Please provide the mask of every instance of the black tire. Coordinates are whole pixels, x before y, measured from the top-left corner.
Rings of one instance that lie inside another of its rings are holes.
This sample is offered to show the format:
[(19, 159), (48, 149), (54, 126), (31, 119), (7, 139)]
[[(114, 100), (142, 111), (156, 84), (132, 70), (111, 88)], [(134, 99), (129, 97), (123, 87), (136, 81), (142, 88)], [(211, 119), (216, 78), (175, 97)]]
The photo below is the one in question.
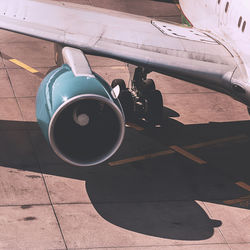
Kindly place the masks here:
[(118, 85), (120, 86), (120, 90), (123, 91), (121, 90), (126, 90), (126, 85), (124, 80), (122, 79), (114, 79), (111, 84), (111, 87), (114, 88)]
[(153, 80), (151, 79), (148, 79), (144, 80), (144, 82), (143, 91), (146, 92), (154, 91), (155, 89), (155, 84)]
[(134, 107), (134, 101), (132, 95), (129, 90), (126, 89), (121, 91), (119, 96), (118, 98), (122, 106), (125, 116), (126, 121), (133, 121), (135, 116)]
[(163, 101), (161, 93), (159, 90), (155, 90), (148, 93), (145, 98), (145, 119), (150, 123), (154, 125), (159, 124), (160, 124), (162, 120), (163, 108)]

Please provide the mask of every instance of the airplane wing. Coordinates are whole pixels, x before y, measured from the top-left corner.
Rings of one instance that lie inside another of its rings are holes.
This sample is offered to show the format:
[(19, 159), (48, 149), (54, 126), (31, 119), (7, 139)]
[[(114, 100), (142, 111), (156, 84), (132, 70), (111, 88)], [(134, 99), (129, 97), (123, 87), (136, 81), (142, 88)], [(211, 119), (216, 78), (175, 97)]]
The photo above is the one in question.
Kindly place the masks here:
[(76, 48), (80, 48), (84, 53), (98, 55), (113, 58), (133, 64), (145, 67), (155, 71), (200, 84), (206, 86), (206, 82), (209, 82), (209, 87), (219, 90), (221, 86), (224, 90), (237, 66), (237, 58), (233, 55), (220, 43), (203, 32), (194, 28), (184, 27), (177, 24), (163, 22), (129, 14), (87, 6), (68, 3), (36, 0), (0, 0), (0, 28), (51, 41)]

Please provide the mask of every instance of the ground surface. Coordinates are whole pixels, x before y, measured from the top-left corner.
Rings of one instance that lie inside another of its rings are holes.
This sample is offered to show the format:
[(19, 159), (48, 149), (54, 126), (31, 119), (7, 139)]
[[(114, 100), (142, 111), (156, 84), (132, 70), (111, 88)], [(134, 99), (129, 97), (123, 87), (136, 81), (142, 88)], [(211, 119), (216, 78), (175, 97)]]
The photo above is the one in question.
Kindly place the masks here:
[[(0, 49), (2, 56), (0, 63), (0, 77), (1, 81), (0, 106), (0, 249), (142, 249), (250, 249), (250, 167), (249, 116), (244, 106), (223, 95), (159, 74), (151, 74), (164, 97), (165, 113), (174, 117), (165, 121), (163, 128), (132, 127), (127, 128), (125, 141), (117, 154), (108, 162), (96, 167), (77, 168), (65, 164), (52, 153), (42, 136), (35, 119), (35, 97), (40, 82), (41, 73), (45, 74), (54, 63), (53, 56), (53, 44), (4, 31), (0, 31)], [(169, 1), (97, 0), (82, 1), (73, 1), (122, 11), (176, 21), (181, 20), (178, 8)], [(93, 69), (103, 76), (109, 83), (115, 78), (123, 78), (128, 81), (129, 75), (125, 64), (116, 61), (95, 57), (89, 57)], [(38, 70), (40, 74), (33, 74), (10, 62), (9, 58), (15, 58)]]

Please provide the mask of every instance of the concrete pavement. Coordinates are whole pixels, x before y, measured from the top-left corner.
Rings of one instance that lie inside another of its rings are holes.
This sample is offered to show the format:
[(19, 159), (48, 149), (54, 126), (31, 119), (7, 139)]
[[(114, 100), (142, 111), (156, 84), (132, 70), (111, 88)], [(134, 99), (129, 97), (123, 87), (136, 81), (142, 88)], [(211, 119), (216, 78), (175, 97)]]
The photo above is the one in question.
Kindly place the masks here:
[[(15, 65), (3, 56), (0, 62), (0, 77), (1, 81), (0, 104), (0, 249), (188, 249), (221, 249), (244, 250), (250, 248), (250, 194), (248, 188), (250, 184), (250, 169), (249, 116), (245, 106), (228, 97), (188, 83), (155, 73), (150, 74), (164, 95), (165, 113), (173, 117), (165, 120), (163, 128), (151, 128), (141, 123), (142, 130), (137, 130), (133, 127), (127, 128), (125, 140), (118, 153), (107, 162), (95, 167), (78, 168), (64, 163), (54, 155), (44, 139), (37, 125), (35, 115), (35, 96), (42, 78)], [(17, 59), (45, 74), (54, 64), (52, 43), (7, 32), (0, 31), (0, 53)], [(78, 2), (138, 14), (176, 21), (181, 20), (178, 8), (169, 1), (149, 1), (80, 0), (71, 2)], [(94, 70), (110, 82), (115, 78), (129, 79), (128, 69), (124, 63), (113, 60), (90, 56), (89, 60)], [(182, 154), (171, 150), (174, 144), (206, 162), (201, 165)], [(128, 159), (127, 163), (113, 166), (110, 163)], [(170, 150), (172, 152), (158, 156), (151, 155)]]

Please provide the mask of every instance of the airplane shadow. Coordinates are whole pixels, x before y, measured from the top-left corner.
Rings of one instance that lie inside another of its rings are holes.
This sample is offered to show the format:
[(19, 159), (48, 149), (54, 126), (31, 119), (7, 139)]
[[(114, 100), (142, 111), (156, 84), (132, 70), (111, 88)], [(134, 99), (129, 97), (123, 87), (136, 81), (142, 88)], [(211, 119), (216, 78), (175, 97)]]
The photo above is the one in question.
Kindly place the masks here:
[(159, 2), (163, 2), (168, 3), (175, 4), (179, 2), (178, 0), (153, 0), (151, 1)]
[[(210, 219), (205, 208), (200, 201), (205, 201), (223, 204), (223, 200), (230, 200), (249, 195), (247, 191), (235, 185), (235, 181), (242, 180), (249, 184), (250, 178), (248, 163), (250, 159), (248, 140), (236, 143), (220, 144), (206, 148), (198, 149), (194, 152), (209, 162), (207, 166), (201, 166), (176, 154), (172, 154), (143, 161), (135, 162), (115, 167), (111, 167), (106, 163), (93, 167), (87, 167), (81, 168), (68, 165), (57, 159), (46, 144), (36, 123), (0, 121), (0, 165), (4, 167), (47, 174), (86, 181), (86, 187), (88, 195), (96, 211), (107, 221), (122, 228), (136, 232), (157, 237), (181, 240), (204, 240), (213, 236), (215, 228), (221, 226), (222, 222), (220, 218)], [(137, 131), (133, 129), (127, 129), (125, 140), (120, 150), (110, 161), (129, 158), (128, 157), (166, 150), (169, 145), (179, 145), (184, 146), (225, 137), (234, 136), (247, 133), (250, 126), (250, 122), (213, 123), (209, 124), (184, 125), (170, 118), (162, 128), (148, 128), (143, 131)], [(37, 158), (39, 159), (40, 167), (37, 166)], [(239, 203), (233, 206), (241, 206)]]

